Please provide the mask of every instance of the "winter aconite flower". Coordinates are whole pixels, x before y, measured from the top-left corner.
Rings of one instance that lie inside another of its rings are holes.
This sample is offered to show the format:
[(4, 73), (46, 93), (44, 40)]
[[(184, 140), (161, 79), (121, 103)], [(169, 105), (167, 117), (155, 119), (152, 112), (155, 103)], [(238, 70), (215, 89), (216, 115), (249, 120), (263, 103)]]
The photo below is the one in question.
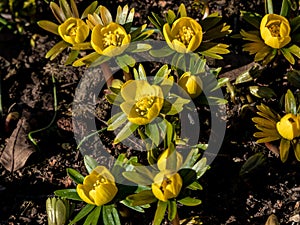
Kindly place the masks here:
[(83, 184), (78, 184), (76, 189), (78, 194), (82, 200), (89, 204), (100, 206), (108, 203), (114, 198), (118, 191), (118, 189), (115, 183), (115, 180), (113, 176), (107, 168), (103, 166), (97, 166), (89, 175), (84, 178)]
[(185, 72), (180, 78), (178, 82), (178, 84), (185, 92), (189, 94), (191, 98), (195, 98), (199, 96), (202, 92), (202, 82), (199, 76), (191, 75), (191, 73), (189, 72)]
[(70, 17), (72, 18), (68, 18), (65, 22), (58, 26), (58, 32), (64, 41), (72, 45), (82, 43), (85, 41), (89, 34), (89, 28), (86, 23), (82, 20), (78, 18), (76, 18)]
[(263, 18), (260, 25), (260, 30), (261, 36), (265, 43), (267, 45), (273, 48), (278, 49), (279, 49), (285, 46), (291, 41), (290, 32), (291, 30), (289, 22), (285, 17), (275, 14), (266, 14)]
[(162, 171), (155, 176), (151, 188), (152, 186), (152, 191), (155, 197), (160, 200), (165, 202), (172, 198), (174, 198), (178, 196), (182, 187), (182, 179), (178, 173), (171, 173), (167, 171)]
[(126, 33), (125, 29), (120, 25), (114, 22), (112, 22), (105, 26), (104, 26), (100, 24), (97, 24), (93, 29), (91, 37), (91, 44), (94, 49), (98, 54), (112, 57), (115, 56), (122, 54), (127, 47), (131, 40), (131, 39), (130, 35)]
[(139, 125), (143, 125), (148, 124), (159, 115), (161, 109), (162, 109), (164, 101), (163, 97), (163, 93), (160, 86), (154, 85), (150, 85), (147, 81), (143, 80), (129, 80), (122, 86), (121, 91), (121, 95), (124, 101), (120, 106), (122, 110), (127, 116), (128, 120), (133, 123)]
[(295, 138), (300, 136), (300, 120), (299, 122), (300, 117), (289, 113), (282, 117), (278, 123), (277, 121), (276, 127), (279, 134), (284, 138), (288, 140), (292, 140)]
[(163, 34), (167, 43), (169, 46), (171, 48), (178, 52), (182, 53), (186, 53), (194, 51), (200, 46), (202, 39), (203, 34), (202, 33), (202, 28), (200, 24), (195, 20), (189, 17), (182, 17), (178, 19), (172, 24), (172, 28), (167, 22), (163, 27)]

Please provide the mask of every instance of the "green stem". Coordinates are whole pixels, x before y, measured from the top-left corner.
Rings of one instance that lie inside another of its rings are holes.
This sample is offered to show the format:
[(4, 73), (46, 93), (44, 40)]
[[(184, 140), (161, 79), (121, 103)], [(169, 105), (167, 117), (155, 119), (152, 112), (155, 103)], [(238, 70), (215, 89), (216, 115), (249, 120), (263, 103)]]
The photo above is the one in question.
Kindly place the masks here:
[(175, 217), (171, 222), (172, 225), (180, 225), (179, 216), (178, 217), (178, 212), (177, 212)]
[(37, 142), (36, 142), (32, 136), (34, 134), (41, 132), (50, 128), (56, 119), (58, 106), (57, 105), (57, 95), (56, 84), (55, 79), (53, 74), (52, 76), (53, 90), (54, 106), (54, 114), (52, 118), (52, 119), (48, 125), (42, 128), (29, 132), (28, 137), (31, 142), (39, 149)]
[(289, 14), (289, 10), (290, 8), (288, 0), (283, 0), (282, 3), (281, 8), (280, 15), (284, 17), (288, 15)]
[(104, 132), (106, 129), (107, 131), (107, 127), (104, 128), (100, 129), (102, 130), (98, 130), (84, 137), (80, 142), (77, 147), (78, 150), (84, 142), (91, 137), (97, 134)]
[(265, 10), (266, 14), (273, 14), (273, 4), (272, 0), (265, 0)]
[(100, 65), (100, 66), (103, 73), (103, 75), (104, 77), (108, 88), (111, 87), (113, 79), (112, 71), (111, 70), (107, 62), (105, 62)]

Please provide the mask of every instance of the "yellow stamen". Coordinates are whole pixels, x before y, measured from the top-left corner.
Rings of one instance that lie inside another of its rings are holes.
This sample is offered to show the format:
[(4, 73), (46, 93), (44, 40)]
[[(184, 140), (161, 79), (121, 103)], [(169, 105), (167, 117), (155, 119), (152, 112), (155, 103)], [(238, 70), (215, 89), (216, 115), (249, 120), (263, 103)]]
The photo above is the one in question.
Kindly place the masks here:
[(105, 48), (109, 46), (121, 46), (122, 44), (122, 40), (124, 39), (124, 35), (118, 33), (120, 32), (116, 31), (114, 32), (110, 31), (109, 32), (104, 34), (103, 43), (103, 45)]
[(149, 109), (150, 109), (154, 102), (154, 97), (152, 96), (149, 96), (145, 97), (137, 101), (135, 105), (136, 107), (135, 111), (140, 115), (142, 116), (146, 115)]
[(195, 34), (193, 30), (189, 27), (183, 26), (179, 31), (179, 33), (174, 37), (181, 42), (186, 46), (188, 46), (190, 42), (190, 41), (193, 37)]

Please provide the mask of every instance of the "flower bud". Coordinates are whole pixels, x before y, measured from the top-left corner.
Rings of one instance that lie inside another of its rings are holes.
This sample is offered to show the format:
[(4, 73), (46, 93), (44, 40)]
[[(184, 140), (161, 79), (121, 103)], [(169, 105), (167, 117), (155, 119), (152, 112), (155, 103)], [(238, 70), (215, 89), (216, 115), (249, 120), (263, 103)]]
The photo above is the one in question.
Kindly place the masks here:
[(195, 98), (199, 96), (202, 92), (202, 87), (203, 85), (201, 80), (200, 77), (193, 75), (192, 76), (190, 72), (185, 72), (180, 78), (178, 82), (178, 85), (182, 88), (189, 94), (191, 98)]
[(65, 199), (55, 198), (57, 197), (51, 197), (53, 198), (48, 198), (46, 201), (46, 210), (48, 218), (48, 225), (62, 225), (66, 224), (67, 221), (70, 216), (71, 212), (72, 214), (73, 209), (70, 205), (69, 201)]
[[(172, 153), (168, 147), (159, 157), (157, 163), (158, 168), (160, 171), (169, 170), (179, 170), (182, 164), (183, 159), (181, 154), (175, 150)], [(176, 168), (175, 168), (174, 163), (176, 164)], [(176, 154), (176, 158), (174, 157)], [(174, 168), (170, 168), (170, 167), (174, 167)]]

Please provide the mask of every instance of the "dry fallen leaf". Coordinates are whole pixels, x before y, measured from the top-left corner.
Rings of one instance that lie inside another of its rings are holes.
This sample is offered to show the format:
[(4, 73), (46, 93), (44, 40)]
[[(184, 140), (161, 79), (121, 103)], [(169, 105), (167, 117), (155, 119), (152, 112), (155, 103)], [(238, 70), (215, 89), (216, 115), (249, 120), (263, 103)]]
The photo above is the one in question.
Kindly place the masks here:
[(18, 121), (17, 125), (12, 134), (8, 140), (7, 144), (2, 154), (0, 159), (0, 163), (4, 166), (4, 168), (11, 172), (12, 172), (19, 169), (23, 167), (31, 154), (35, 151), (35, 147), (29, 142), (27, 134), (30, 132), (30, 126), (26, 118), (23, 117)]

